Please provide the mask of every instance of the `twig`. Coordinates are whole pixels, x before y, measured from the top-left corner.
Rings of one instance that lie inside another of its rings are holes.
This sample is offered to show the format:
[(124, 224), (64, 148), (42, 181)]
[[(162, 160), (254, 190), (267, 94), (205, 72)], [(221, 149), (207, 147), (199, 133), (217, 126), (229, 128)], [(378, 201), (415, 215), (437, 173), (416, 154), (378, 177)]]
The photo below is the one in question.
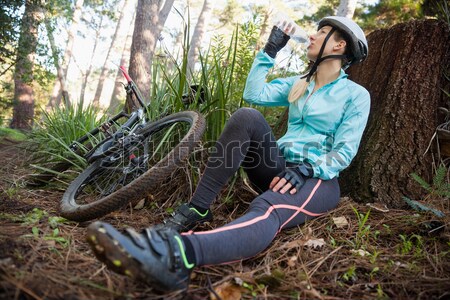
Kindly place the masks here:
[(31, 296), (37, 300), (44, 299), (40, 297), (39, 296), (29, 289), (23, 286), (23, 284), (17, 281), (16, 282), (14, 277), (14, 279), (8, 276), (2, 276), (0, 277), (13, 285), (18, 289), (21, 290)]
[(330, 253), (317, 264), (316, 265), (308, 274), (308, 277), (312, 277), (312, 276), (317, 270), (328, 258), (341, 249), (342, 249), (343, 246), (341, 246), (337, 248)]

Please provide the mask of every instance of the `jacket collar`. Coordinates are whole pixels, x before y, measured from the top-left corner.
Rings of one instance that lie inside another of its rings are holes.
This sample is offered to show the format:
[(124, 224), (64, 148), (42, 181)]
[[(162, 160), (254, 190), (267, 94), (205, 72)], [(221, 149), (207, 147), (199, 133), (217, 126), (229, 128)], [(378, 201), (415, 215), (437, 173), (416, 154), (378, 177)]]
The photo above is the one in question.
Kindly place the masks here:
[[(344, 79), (348, 77), (348, 74), (342, 69), (341, 68), (339, 76), (333, 81), (325, 85), (325, 86), (329, 85), (333, 85), (335, 84), (342, 79)], [(311, 93), (314, 88), (315, 84), (315, 80), (314, 80), (310, 82), (307, 89), (308, 93)]]

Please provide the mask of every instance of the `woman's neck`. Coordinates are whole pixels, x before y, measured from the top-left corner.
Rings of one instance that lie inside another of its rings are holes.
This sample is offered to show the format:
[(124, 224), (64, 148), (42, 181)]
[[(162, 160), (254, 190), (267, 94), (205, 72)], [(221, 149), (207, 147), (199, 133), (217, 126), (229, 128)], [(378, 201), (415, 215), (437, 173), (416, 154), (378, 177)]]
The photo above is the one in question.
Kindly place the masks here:
[(314, 90), (316, 90), (321, 87), (335, 80), (339, 77), (341, 68), (341, 60), (336, 60), (332, 59), (330, 60), (326, 60), (321, 63), (320, 64), (318, 68), (316, 73), (315, 86)]

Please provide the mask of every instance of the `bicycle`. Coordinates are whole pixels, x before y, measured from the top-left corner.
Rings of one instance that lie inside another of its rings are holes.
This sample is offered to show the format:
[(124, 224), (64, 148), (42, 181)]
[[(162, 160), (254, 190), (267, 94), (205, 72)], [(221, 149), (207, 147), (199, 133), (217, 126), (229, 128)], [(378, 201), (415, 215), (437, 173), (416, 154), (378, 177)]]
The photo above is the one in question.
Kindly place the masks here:
[[(181, 165), (185, 162), (194, 149), (199, 143), (205, 129), (205, 119), (200, 113), (193, 111), (183, 111), (166, 116), (154, 121), (149, 120), (147, 116), (147, 107), (138, 88), (126, 71), (124, 67), (119, 67), (127, 82), (124, 86), (128, 97), (134, 98), (137, 105), (131, 113), (126, 113), (124, 109), (118, 114), (83, 136), (69, 146), (70, 150), (80, 155), (85, 144), (94, 137), (100, 137), (101, 141), (90, 149), (82, 156), (90, 165), (72, 181), (62, 197), (60, 205), (60, 214), (67, 219), (81, 222), (101, 217), (124, 206), (129, 203), (142, 199), (145, 194), (159, 185)], [(67, 161), (55, 165), (50, 171), (34, 176), (34, 183), (45, 183), (52, 179), (57, 173), (67, 170), (71, 165)], [(122, 124), (118, 122), (121, 118), (125, 120)]]

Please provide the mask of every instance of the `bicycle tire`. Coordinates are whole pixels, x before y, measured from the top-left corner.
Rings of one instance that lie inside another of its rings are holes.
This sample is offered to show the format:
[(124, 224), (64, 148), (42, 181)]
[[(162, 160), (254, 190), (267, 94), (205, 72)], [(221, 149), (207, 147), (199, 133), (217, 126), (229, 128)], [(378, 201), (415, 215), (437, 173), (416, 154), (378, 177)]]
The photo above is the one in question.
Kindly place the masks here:
[(185, 111), (170, 115), (154, 122), (145, 124), (143, 128), (137, 132), (146, 139), (153, 133), (179, 122), (189, 123), (189, 130), (182, 138), (180, 142), (166, 155), (142, 174), (117, 190), (101, 198), (89, 203), (83, 204), (77, 203), (77, 196), (89, 180), (95, 179), (96, 173), (101, 173), (103, 160), (99, 159), (86, 168), (70, 185), (67, 189), (62, 198), (60, 206), (60, 212), (62, 216), (70, 220), (81, 222), (91, 220), (105, 215), (120, 208), (133, 201), (141, 199), (145, 193), (154, 189), (177, 169), (180, 164), (187, 160), (190, 154), (199, 143), (205, 129), (205, 119), (200, 113), (192, 111)]

